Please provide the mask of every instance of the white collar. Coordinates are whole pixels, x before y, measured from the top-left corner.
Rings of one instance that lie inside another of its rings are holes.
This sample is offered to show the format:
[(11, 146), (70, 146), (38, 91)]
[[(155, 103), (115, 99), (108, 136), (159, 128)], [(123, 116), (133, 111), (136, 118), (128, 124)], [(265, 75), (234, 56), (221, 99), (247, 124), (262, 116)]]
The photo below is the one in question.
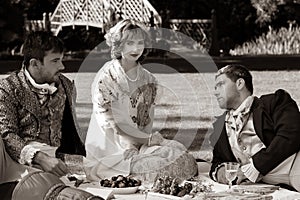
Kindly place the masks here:
[(120, 62), (120, 60), (116, 60), (116, 64), (119, 69), (120, 71), (121, 69), (122, 74), (125, 76), (128, 81), (134, 82), (138, 80), (140, 76), (140, 70), (141, 66), (139, 62), (138, 62), (136, 67), (137, 69), (137, 75), (135, 79), (131, 79), (126, 73)]
[(248, 113), (249, 112), (251, 107), (254, 100), (254, 96), (250, 95), (252, 96), (248, 96), (236, 110), (230, 110), (230, 111), (233, 116), (237, 116), (239, 113), (244, 114)]
[(24, 73), (27, 78), (34, 88), (41, 90), (42, 93), (45, 94), (53, 94), (57, 89), (57, 87), (55, 87), (55, 83), (47, 84), (49, 83), (40, 84), (36, 83), (34, 79), (32, 78), (30, 74), (27, 70), (28, 69), (24, 68)]

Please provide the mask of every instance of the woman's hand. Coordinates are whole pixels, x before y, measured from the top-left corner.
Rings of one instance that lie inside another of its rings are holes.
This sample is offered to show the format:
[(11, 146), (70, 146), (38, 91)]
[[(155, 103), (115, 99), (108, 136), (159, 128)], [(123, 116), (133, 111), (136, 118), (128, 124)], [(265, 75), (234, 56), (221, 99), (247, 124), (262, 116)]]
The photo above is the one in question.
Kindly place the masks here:
[(149, 146), (159, 145), (165, 140), (162, 135), (158, 132), (154, 132), (156, 133), (152, 133), (149, 138), (148, 145)]
[(124, 160), (125, 160), (129, 159), (135, 155), (138, 155), (138, 149), (134, 148), (129, 148), (131, 149), (126, 149), (123, 154)]

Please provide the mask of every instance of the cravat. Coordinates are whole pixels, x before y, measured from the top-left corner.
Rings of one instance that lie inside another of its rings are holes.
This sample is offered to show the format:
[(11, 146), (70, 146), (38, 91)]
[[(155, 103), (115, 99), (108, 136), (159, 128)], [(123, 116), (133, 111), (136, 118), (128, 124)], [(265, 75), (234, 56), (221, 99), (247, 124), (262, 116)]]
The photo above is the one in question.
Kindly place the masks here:
[(250, 115), (249, 114), (249, 109), (245, 108), (239, 112), (229, 111), (226, 122), (226, 128), (228, 136), (228, 139), (232, 149), (233, 154), (240, 163), (244, 164), (249, 162), (249, 160), (246, 155), (242, 151), (238, 142), (239, 140), (239, 136), (243, 128), (247, 122)]

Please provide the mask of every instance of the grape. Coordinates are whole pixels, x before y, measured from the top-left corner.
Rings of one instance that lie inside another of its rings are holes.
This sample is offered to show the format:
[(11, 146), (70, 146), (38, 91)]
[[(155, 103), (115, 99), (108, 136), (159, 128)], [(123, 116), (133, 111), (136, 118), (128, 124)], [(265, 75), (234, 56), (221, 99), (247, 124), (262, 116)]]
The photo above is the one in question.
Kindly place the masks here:
[(114, 176), (110, 179), (104, 179), (100, 180), (100, 185), (104, 187), (121, 188), (137, 186), (140, 186), (141, 184), (141, 180), (135, 179), (130, 176), (117, 175), (119, 176)]
[(199, 181), (194, 185), (193, 184), (189, 182), (185, 182), (183, 186), (180, 186), (180, 179), (178, 178), (172, 178), (168, 176), (164, 176), (162, 177), (157, 177), (151, 190), (151, 191), (163, 194), (169, 194), (175, 196), (182, 197), (186, 195), (193, 196), (197, 193), (200, 192), (211, 192), (212, 190), (212, 186), (211, 184), (207, 184), (203, 182)]

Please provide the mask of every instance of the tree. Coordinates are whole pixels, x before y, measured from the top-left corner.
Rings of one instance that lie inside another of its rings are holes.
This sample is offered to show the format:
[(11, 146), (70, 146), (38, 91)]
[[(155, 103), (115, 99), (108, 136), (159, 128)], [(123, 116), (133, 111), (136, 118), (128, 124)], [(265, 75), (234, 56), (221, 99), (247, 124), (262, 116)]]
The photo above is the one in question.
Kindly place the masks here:
[(59, 0), (10, 0), (11, 4), (18, 7), (23, 9), (25, 14), (27, 15), (28, 19), (42, 19), (43, 13), (46, 12), (46, 13), (53, 12), (58, 4), (59, 2)]
[(0, 2), (0, 44), (1, 48), (0, 50), (3, 51), (9, 50), (20, 43), (20, 38), (22, 38), (23, 20), (22, 10), (21, 10), (17, 7), (12, 6), (11, 2), (8, 0), (3, 0), (1, 1)]
[(252, 7), (253, 6), (256, 10), (257, 18), (255, 22), (261, 26), (267, 25), (266, 24), (271, 22), (274, 17), (275, 17), (277, 13), (277, 9), (278, 5), (279, 4), (283, 1), (280, 0), (251, 0)]
[(25, 17), (30, 20), (37, 20), (43, 18), (43, 13), (53, 12), (60, 0), (1, 0), (0, 3), (0, 51), (9, 51), (17, 46), (19, 46), (23, 43), (24, 31), (24, 25)]
[(235, 47), (235, 45), (240, 44), (252, 38), (257, 34), (258, 30), (255, 23), (256, 15), (255, 10), (251, 4), (250, 0), (213, 0), (213, 6), (216, 11), (217, 20), (217, 24), (218, 38), (219, 48), (223, 50), (223, 54), (229, 54), (229, 50)]

